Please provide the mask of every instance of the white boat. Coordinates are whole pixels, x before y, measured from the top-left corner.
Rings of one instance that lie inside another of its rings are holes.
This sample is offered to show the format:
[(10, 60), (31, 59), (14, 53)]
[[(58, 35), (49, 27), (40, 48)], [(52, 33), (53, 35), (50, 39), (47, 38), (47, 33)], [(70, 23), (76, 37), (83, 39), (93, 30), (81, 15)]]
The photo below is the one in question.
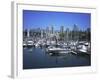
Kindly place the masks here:
[(87, 46), (83, 45), (80, 45), (77, 50), (78, 53), (90, 54), (88, 52)]
[(27, 41), (27, 47), (33, 47), (33, 41)]
[(67, 49), (58, 47), (51, 46), (47, 48), (46, 51), (50, 53), (68, 53), (68, 50)]
[(28, 45), (24, 43), (23, 42), (23, 47), (26, 47)]
[(66, 49), (60, 48), (50, 48), (49, 51), (66, 51)]
[(27, 47), (27, 45), (26, 41), (23, 41), (23, 47)]
[(35, 43), (35, 46), (36, 48), (39, 47), (39, 43)]

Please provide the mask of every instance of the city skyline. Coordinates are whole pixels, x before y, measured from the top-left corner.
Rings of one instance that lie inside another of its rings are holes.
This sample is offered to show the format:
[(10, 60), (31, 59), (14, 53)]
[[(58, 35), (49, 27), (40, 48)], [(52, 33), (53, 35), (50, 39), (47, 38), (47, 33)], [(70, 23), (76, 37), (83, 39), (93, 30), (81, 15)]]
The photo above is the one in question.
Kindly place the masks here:
[(45, 28), (53, 26), (54, 28), (54, 30), (60, 30), (61, 26), (64, 26), (64, 29), (68, 28), (72, 30), (75, 23), (79, 28), (79, 29), (83, 29), (81, 30), (85, 29), (90, 28), (91, 24), (91, 14), (89, 13), (82, 13), (68, 12), (59, 12), (45, 11), (41, 11), (27, 10), (23, 10), (23, 29), (34, 29), (38, 28), (47, 29)]

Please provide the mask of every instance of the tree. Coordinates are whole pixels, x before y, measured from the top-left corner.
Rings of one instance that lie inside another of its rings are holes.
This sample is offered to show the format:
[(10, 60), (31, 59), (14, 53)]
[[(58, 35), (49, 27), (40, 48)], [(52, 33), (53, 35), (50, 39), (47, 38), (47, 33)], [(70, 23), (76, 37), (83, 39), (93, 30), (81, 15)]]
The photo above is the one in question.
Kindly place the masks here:
[(91, 39), (91, 33), (90, 28), (87, 28), (86, 33), (87, 42), (88, 41), (92, 40)]
[(27, 37), (27, 30), (26, 28), (23, 32), (23, 37)]
[(64, 38), (65, 34), (60, 32), (59, 35), (60, 39), (63, 40), (64, 40)]
[(69, 41), (69, 28), (66, 28), (65, 35), (65, 41)]

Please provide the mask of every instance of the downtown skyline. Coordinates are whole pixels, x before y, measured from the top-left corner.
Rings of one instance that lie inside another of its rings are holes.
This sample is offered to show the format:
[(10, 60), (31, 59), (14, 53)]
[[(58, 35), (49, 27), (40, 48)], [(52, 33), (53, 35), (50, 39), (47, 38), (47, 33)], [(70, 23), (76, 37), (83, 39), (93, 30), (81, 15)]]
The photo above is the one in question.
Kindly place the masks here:
[(80, 28), (78, 29), (84, 30), (91, 27), (91, 14), (89, 13), (82, 13), (68, 12), (60, 12), (46, 11), (41, 11), (27, 10), (23, 10), (23, 27), (24, 31), (26, 29), (34, 29), (38, 28), (45, 29), (48, 27), (53, 26), (54, 28), (54, 30), (60, 30), (60, 27), (63, 26), (64, 26), (65, 29), (68, 28), (71, 30), (73, 29), (74, 24), (75, 24)]

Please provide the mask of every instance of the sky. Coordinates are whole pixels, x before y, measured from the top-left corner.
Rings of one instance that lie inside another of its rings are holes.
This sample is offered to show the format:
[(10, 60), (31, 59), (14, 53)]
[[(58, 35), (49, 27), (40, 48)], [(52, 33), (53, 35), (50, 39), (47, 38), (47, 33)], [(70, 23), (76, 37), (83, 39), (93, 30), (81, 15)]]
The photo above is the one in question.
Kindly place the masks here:
[(53, 26), (55, 30), (60, 30), (60, 27), (63, 26), (65, 27), (63, 28), (67, 28), (72, 29), (74, 24), (75, 24), (80, 28), (78, 29), (82, 29), (83, 30), (89, 28), (87, 27), (91, 27), (91, 14), (89, 13), (83, 13), (69, 12), (60, 12), (46, 11), (41, 11), (27, 10), (23, 10), (23, 29), (34, 29), (39, 28), (46, 29), (46, 27), (50, 27)]

